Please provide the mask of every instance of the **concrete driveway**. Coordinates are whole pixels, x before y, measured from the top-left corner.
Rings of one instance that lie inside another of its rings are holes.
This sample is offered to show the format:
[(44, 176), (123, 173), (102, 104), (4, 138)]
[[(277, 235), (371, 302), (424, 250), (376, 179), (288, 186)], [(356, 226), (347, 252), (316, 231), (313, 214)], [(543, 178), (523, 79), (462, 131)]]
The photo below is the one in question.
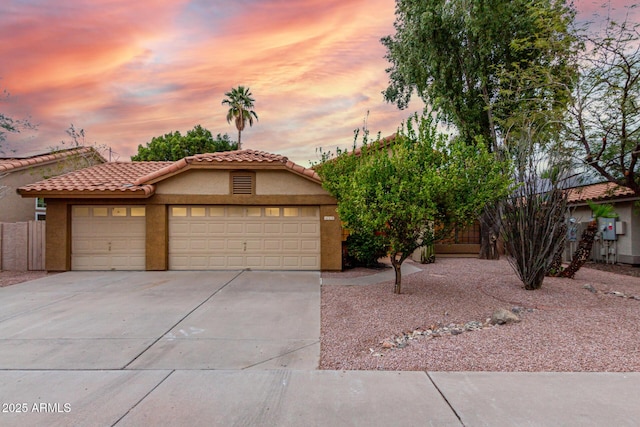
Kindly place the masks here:
[(2, 308), (0, 315), (0, 368), (7, 369), (223, 369), (278, 368), (317, 369), (319, 354), (320, 303), (319, 272), (282, 272), (223, 271), (219, 272), (70, 272), (23, 284), (0, 289)]
[(0, 289), (0, 426), (139, 426), (143, 425), (198, 426), (469, 426), (556, 425), (571, 426), (599, 425), (635, 426), (640, 416), (640, 373), (458, 373), (345, 371), (318, 371), (320, 324), (320, 275), (316, 272), (229, 271), (225, 272), (70, 272)]

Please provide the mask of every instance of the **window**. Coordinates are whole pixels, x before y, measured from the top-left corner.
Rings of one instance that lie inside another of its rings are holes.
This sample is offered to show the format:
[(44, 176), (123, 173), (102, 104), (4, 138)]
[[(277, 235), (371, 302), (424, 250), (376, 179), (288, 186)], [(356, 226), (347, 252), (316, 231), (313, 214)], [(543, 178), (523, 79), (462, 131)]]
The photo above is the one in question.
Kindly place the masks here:
[(211, 217), (222, 217), (225, 215), (225, 211), (224, 207), (211, 207), (209, 211)]
[(234, 195), (249, 195), (254, 194), (254, 174), (250, 173), (231, 173), (231, 193)]
[(204, 217), (206, 213), (206, 208), (204, 207), (192, 207), (191, 210), (191, 216), (194, 217)]
[(185, 207), (173, 207), (172, 206), (171, 211), (173, 217), (186, 217), (187, 215), (187, 208)]
[(262, 208), (258, 207), (248, 207), (247, 210), (247, 216), (250, 217), (259, 217), (261, 216)]
[(131, 207), (131, 216), (134, 217), (144, 217), (145, 215), (145, 207)]
[(122, 217), (127, 216), (127, 208), (125, 207), (114, 207), (116, 208), (112, 208), (112, 215), (110, 216), (117, 217)]
[(108, 216), (108, 212), (107, 207), (94, 207), (93, 210), (93, 216), (96, 217), (106, 217)]
[(45, 198), (36, 198), (35, 203), (36, 203), (35, 210), (35, 220), (38, 221), (45, 220), (46, 214), (46, 203), (44, 199)]
[(280, 216), (280, 208), (276, 207), (266, 207), (265, 210), (265, 216), (270, 217), (276, 217)]
[(297, 217), (299, 212), (299, 209), (297, 208), (283, 208), (283, 213), (285, 217)]

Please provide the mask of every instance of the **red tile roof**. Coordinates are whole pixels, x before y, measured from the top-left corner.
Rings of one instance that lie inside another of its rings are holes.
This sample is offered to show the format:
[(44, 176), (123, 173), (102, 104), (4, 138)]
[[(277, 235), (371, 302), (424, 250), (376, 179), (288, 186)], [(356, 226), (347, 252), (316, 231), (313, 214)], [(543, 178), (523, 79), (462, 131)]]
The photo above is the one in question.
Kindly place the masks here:
[(173, 162), (112, 162), (93, 166), (41, 181), (22, 187), (18, 190), (21, 195), (45, 196), (60, 195), (92, 195), (96, 197), (109, 196), (137, 196), (148, 197), (154, 193), (154, 185), (135, 185), (134, 182), (142, 175), (151, 173), (168, 165)]
[(184, 158), (175, 162), (117, 162), (101, 164), (42, 181), (19, 188), (19, 193), (25, 196), (60, 196), (71, 197), (75, 196), (108, 197), (148, 197), (155, 192), (155, 183), (191, 168), (202, 168), (251, 169), (255, 167), (270, 167), (286, 169), (320, 184), (320, 179), (316, 172), (293, 163), (283, 156), (254, 150), (235, 151), (200, 154)]
[(107, 161), (92, 147), (78, 147), (68, 149), (39, 154), (27, 157), (12, 157), (0, 158), (0, 173), (11, 172), (57, 161), (74, 156), (91, 155), (98, 161), (105, 162)]
[(576, 203), (585, 202), (588, 200), (604, 200), (625, 197), (630, 197), (634, 196), (633, 191), (626, 187), (619, 186), (610, 182), (603, 183), (593, 184), (590, 185), (569, 189), (569, 194), (568, 199), (569, 203)]

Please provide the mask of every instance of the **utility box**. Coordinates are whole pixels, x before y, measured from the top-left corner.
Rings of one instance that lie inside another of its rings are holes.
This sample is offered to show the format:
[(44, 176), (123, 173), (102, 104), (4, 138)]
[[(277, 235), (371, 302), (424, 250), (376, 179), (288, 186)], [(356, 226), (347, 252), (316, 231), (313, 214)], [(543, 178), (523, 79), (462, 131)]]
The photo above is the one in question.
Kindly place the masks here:
[(616, 218), (598, 218), (598, 228), (601, 233), (602, 240), (606, 241), (610, 241), (617, 240), (616, 227)]

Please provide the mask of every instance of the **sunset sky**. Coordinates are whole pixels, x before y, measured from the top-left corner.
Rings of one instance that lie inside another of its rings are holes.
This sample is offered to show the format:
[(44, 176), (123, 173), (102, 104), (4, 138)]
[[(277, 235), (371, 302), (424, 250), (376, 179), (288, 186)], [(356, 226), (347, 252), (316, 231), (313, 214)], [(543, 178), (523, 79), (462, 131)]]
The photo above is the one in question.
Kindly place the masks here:
[[(381, 93), (387, 86), (385, 50), (378, 40), (393, 32), (395, 0), (234, 0), (139, 0), (4, 0), (0, 16), (0, 87), (12, 95), (0, 102), (0, 111), (16, 119), (28, 117), (39, 129), (9, 136), (3, 147), (7, 155), (14, 149), (18, 154), (51, 147), (70, 140), (64, 131), (71, 124), (86, 131), (86, 142), (109, 145), (121, 160), (126, 160), (153, 137), (178, 130), (183, 134), (198, 124), (237, 139), (236, 127), (226, 122), (226, 109), (221, 104), (225, 92), (238, 85), (250, 86), (260, 120), (242, 133), (243, 147), (287, 155), (291, 160), (306, 165), (317, 158), (316, 147), (330, 148), (350, 146), (354, 129), (362, 126), (368, 111), (368, 128), (374, 133), (391, 134), (412, 111), (422, 109), (422, 103), (415, 102), (404, 112), (384, 102)], [(582, 20), (601, 8), (602, 1), (576, 0)], [(621, 13), (626, 0), (616, 0), (613, 15)]]

